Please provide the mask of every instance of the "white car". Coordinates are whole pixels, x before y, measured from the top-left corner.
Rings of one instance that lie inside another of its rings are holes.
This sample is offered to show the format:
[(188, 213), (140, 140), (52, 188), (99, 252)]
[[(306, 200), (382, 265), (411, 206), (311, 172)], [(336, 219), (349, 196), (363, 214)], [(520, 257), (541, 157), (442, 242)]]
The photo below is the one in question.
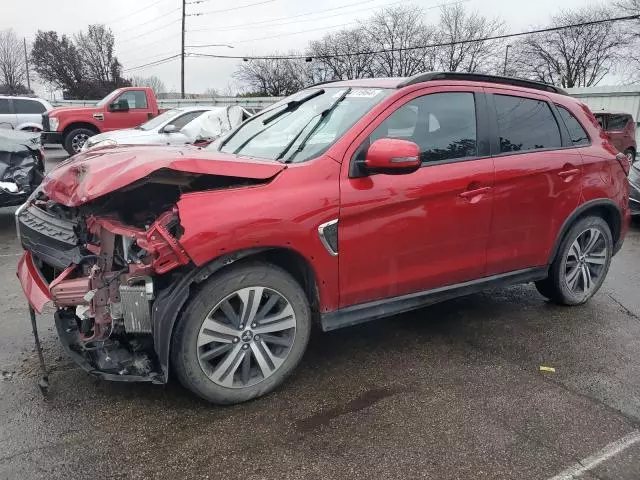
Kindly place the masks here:
[(0, 96), (0, 128), (27, 131), (42, 131), (42, 114), (53, 109), (52, 105), (45, 100), (39, 98), (10, 96)]
[(214, 140), (242, 123), (245, 119), (252, 116), (240, 106), (215, 107), (211, 106), (194, 106), (192, 107), (182, 107), (169, 110), (135, 128), (110, 131), (90, 137), (82, 147), (82, 151), (98, 147), (114, 145), (136, 145), (145, 144), (176, 145), (189, 144)]

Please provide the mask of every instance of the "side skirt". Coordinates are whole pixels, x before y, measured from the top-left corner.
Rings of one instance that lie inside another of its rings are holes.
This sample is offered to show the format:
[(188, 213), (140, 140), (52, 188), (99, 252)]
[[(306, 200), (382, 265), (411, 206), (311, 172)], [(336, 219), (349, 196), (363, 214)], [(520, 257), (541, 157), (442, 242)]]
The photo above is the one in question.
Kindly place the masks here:
[(348, 307), (321, 315), (321, 323), (323, 331), (329, 331), (409, 311), (450, 299), (475, 293), (490, 288), (530, 282), (545, 279), (548, 274), (548, 267), (544, 266), (505, 273), (420, 292), (369, 302)]

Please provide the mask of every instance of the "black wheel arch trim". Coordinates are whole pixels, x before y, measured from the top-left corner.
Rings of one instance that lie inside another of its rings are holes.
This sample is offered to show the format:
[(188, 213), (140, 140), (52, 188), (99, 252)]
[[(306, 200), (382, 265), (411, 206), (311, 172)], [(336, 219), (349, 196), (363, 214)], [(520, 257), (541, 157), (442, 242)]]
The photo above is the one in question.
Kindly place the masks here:
[[(621, 229), (623, 219), (623, 215), (619, 206), (610, 199), (604, 198), (599, 198), (588, 201), (582, 204), (574, 210), (564, 222), (557, 236), (552, 250), (549, 256), (548, 263), (553, 263), (562, 242), (565, 236), (577, 219), (589, 210), (598, 207), (612, 208), (617, 212), (619, 225), (618, 228)], [(620, 231), (617, 232), (611, 231), (614, 238), (614, 245), (613, 256), (620, 250), (622, 243), (620, 236)]]

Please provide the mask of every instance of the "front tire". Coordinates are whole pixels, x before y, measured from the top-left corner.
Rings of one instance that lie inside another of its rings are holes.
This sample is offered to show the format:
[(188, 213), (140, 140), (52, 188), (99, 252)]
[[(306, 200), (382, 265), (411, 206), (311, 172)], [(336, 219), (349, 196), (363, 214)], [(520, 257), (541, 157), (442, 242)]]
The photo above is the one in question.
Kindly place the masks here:
[(611, 262), (613, 250), (613, 241), (609, 225), (600, 217), (591, 216), (578, 220), (565, 236), (550, 268), (548, 278), (541, 281), (536, 282), (536, 287), (541, 294), (556, 303), (564, 305), (577, 305), (585, 303), (598, 291), (605, 279)]
[(254, 263), (228, 269), (209, 279), (190, 301), (176, 328), (172, 342), (172, 362), (177, 376), (183, 385), (199, 396), (215, 404), (236, 404), (253, 399), (272, 391), (288, 377), (299, 363), (307, 347), (311, 328), (311, 313), (305, 293), (293, 277), (279, 267), (261, 263)]
[(74, 155), (80, 152), (82, 147), (89, 137), (93, 136), (97, 133), (89, 129), (85, 128), (78, 128), (72, 130), (65, 136), (63, 144), (65, 149), (70, 155)]

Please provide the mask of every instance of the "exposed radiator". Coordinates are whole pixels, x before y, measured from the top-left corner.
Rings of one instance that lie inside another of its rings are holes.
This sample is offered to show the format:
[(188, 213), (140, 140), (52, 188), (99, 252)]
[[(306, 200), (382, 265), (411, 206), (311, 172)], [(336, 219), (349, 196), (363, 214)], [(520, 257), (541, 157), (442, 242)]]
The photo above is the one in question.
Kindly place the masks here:
[(121, 285), (119, 288), (120, 298), (122, 309), (124, 325), (127, 333), (141, 333), (148, 334), (152, 333), (151, 322), (151, 301), (153, 298), (153, 285), (150, 279), (144, 283), (135, 285)]

